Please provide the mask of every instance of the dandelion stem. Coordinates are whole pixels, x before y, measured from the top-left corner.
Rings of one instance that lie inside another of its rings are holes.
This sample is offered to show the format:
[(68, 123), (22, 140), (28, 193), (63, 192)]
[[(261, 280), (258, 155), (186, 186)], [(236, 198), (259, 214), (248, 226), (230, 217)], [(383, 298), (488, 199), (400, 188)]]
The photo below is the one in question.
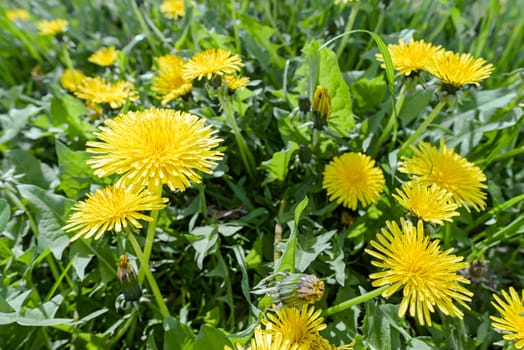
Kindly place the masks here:
[(131, 244), (141, 265), (140, 267), (140, 271), (144, 271), (146, 277), (160, 312), (163, 317), (170, 317), (169, 311), (165, 303), (156, 281), (151, 271), (149, 266), (149, 262), (144, 254), (141, 249), (139, 244), (133, 234), (129, 232), (128, 237)]
[(342, 311), (346, 310), (351, 307), (365, 302), (374, 298), (378, 296), (384, 292), (390, 285), (386, 285), (379, 288), (373, 290), (357, 297), (347, 300), (341, 303), (328, 308), (324, 311), (323, 316), (329, 316)]
[[(148, 225), (145, 243), (144, 247), (144, 251), (145, 261), (149, 264), (151, 253), (155, 235), (155, 231), (158, 217), (159, 210), (151, 211), (151, 215), (152, 221)], [(143, 283), (145, 270), (141, 267), (139, 271), (138, 277), (139, 283)], [(158, 186), (160, 187), (154, 190), (160, 197), (162, 193), (162, 186)]]
[[(348, 21), (344, 30), (344, 33), (351, 31), (357, 16), (358, 10), (358, 4), (353, 4), (350, 15)], [(339, 43), (336, 53), (336, 54), (339, 59), (341, 55), (344, 50), (344, 49), (349, 38), (349, 36), (348, 35), (344, 35)]]
[(226, 120), (229, 126), (232, 130), (236, 141), (239, 148), (241, 158), (248, 173), (251, 178), (255, 178), (255, 163), (254, 158), (247, 145), (245, 140), (242, 135), (235, 118), (234, 112), (230, 102), (227, 97), (224, 96), (226, 92), (220, 91), (217, 95), (218, 98), (226, 117)]
[(412, 135), (408, 139), (408, 140), (404, 142), (400, 148), (399, 156), (405, 153), (406, 149), (422, 134), (428, 126), (433, 121), (444, 106), (445, 106), (446, 102), (441, 100), (433, 110), (430, 114)]

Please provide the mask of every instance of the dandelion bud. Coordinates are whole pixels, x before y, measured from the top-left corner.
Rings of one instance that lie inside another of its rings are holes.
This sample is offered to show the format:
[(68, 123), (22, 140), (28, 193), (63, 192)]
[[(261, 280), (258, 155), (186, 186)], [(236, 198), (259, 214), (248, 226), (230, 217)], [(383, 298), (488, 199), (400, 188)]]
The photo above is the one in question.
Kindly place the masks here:
[(142, 290), (135, 270), (129, 262), (127, 255), (121, 255), (119, 259), (119, 265), (117, 271), (117, 276), (120, 281), (122, 285), (122, 290), (126, 301), (138, 301), (142, 294)]
[(299, 160), (304, 164), (307, 164), (311, 162), (312, 156), (312, 151), (308, 146), (301, 144), (298, 151)]
[(309, 304), (317, 302), (323, 297), (324, 291), (324, 282), (318, 279), (315, 275), (309, 274), (276, 273), (265, 278), (257, 285), (252, 293), (257, 294), (267, 294), (273, 299), (273, 303), (277, 304), (277, 308), (285, 307), (297, 307), (305, 304)]
[(298, 98), (298, 102), (299, 110), (304, 113), (306, 113), (310, 111), (311, 107), (311, 103), (308, 97), (309, 96), (301, 95)]
[(314, 120), (315, 128), (322, 129), (327, 123), (328, 118), (331, 113), (331, 103), (329, 95), (327, 89), (321, 86), (317, 86), (313, 97), (312, 108), (314, 115)]

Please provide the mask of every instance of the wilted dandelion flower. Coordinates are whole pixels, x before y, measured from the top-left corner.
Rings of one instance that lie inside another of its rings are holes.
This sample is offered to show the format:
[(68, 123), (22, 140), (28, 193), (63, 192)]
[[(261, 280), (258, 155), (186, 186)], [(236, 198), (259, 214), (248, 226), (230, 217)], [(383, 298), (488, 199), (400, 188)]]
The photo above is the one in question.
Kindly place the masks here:
[(185, 12), (184, 4), (184, 0), (165, 0), (161, 3), (160, 7), (160, 11), (168, 18), (173, 19), (184, 16)]
[(434, 184), (451, 193), (453, 201), (469, 210), (468, 206), (472, 206), (475, 210), (480, 211), (486, 207), (485, 199), (487, 194), (481, 191), (487, 187), (486, 182), (486, 177), (480, 168), (454, 152), (452, 148), (447, 148), (441, 138), (440, 146), (440, 150), (426, 142), (420, 142), (417, 148), (413, 146), (414, 154), (411, 159), (403, 156), (398, 168), (400, 172), (406, 173), (412, 175), (412, 182), (430, 186)]
[(483, 58), (476, 59), (469, 53), (458, 54), (451, 51), (442, 51), (434, 56), (427, 68), (430, 73), (439, 79), (446, 90), (452, 92), (468, 84), (472, 84), (479, 86), (479, 82), (490, 76), (495, 67), (491, 64), (487, 64)]
[(334, 158), (326, 167), (323, 176), (323, 188), (326, 189), (330, 200), (343, 205), (348, 208), (356, 210), (358, 201), (364, 207), (376, 202), (379, 198), (385, 184), (385, 180), (381, 169), (375, 166), (375, 161), (368, 156), (361, 153), (356, 153), (350, 152)]
[(94, 78), (87, 77), (83, 80), (75, 94), (77, 97), (92, 102), (102, 104), (108, 104), (112, 109), (120, 108), (127, 100), (132, 101), (136, 101), (138, 98), (138, 93), (132, 83), (127, 81), (118, 81), (114, 83), (107, 82), (101, 77), (98, 76)]
[(54, 20), (44, 20), (39, 22), (38, 25), (39, 33), (42, 35), (50, 35), (55, 36), (59, 34), (63, 33), (67, 30), (68, 24), (69, 24), (67, 20), (61, 19), (56, 19)]
[(447, 221), (452, 222), (452, 217), (460, 215), (456, 210), (460, 205), (452, 202), (452, 194), (434, 184), (430, 186), (418, 183), (408, 182), (403, 184), (402, 189), (397, 189), (397, 193), (392, 196), (406, 209), (413, 215), (424, 221), (442, 225)]
[(502, 336), (506, 340), (513, 341), (516, 348), (520, 349), (524, 348), (524, 289), (522, 292), (522, 298), (513, 287), (509, 287), (509, 293), (503, 290), (502, 292), (503, 300), (497, 295), (493, 294), (494, 301), (491, 302), (495, 309), (499, 312), (501, 317), (489, 316), (492, 321), (492, 326), (506, 333)]
[(440, 252), (438, 239), (432, 242), (424, 235), (423, 222), (419, 220), (416, 228), (411, 222), (401, 219), (401, 228), (396, 222), (386, 221), (387, 228), (382, 229), (382, 235), (378, 235), (370, 244), (374, 249), (364, 250), (379, 261), (372, 261), (372, 265), (384, 270), (370, 275), (374, 287), (390, 285), (382, 294), (386, 299), (402, 288), (403, 296), (398, 313), (399, 317), (403, 317), (407, 311), (422, 325), (426, 324), (431, 325), (431, 314), (437, 308), (446, 315), (462, 318), (464, 313), (453, 303), (455, 302), (469, 309), (466, 303), (470, 301), (473, 293), (464, 288), (461, 283), (467, 284), (470, 282), (465, 277), (457, 274), (459, 270), (465, 268), (469, 265), (463, 261), (463, 257), (451, 255), (452, 249)]
[(11, 21), (20, 20), (25, 20), (29, 19), (29, 12), (23, 9), (10, 9), (12, 10), (7, 10), (5, 13), (6, 17)]
[[(401, 38), (398, 45), (388, 45), (388, 49), (391, 56), (393, 67), (401, 74), (407, 76), (412, 76), (417, 75), (421, 70), (426, 70), (429, 63), (438, 52), (442, 51), (441, 46), (435, 46), (430, 43), (427, 43), (422, 40), (418, 40), (416, 41), (411, 38), (407, 45)], [(382, 54), (376, 54), (376, 59), (383, 62), (384, 60)]]
[(61, 76), (60, 79), (62, 86), (71, 92), (76, 92), (80, 86), (81, 83), (86, 76), (80, 71), (75, 69), (66, 69)]
[(90, 147), (86, 150), (96, 156), (86, 162), (92, 166), (97, 176), (101, 177), (117, 174), (122, 174), (121, 183), (147, 186), (153, 189), (157, 189), (166, 183), (172, 192), (178, 189), (183, 191), (190, 185), (190, 181), (201, 182), (201, 175), (197, 172), (211, 173), (211, 168), (224, 156), (215, 149), (221, 140), (215, 137), (216, 131), (212, 130), (210, 126), (204, 126), (205, 120), (188, 113), (166, 109), (157, 109), (153, 108), (138, 112), (129, 112), (118, 116), (114, 119), (104, 121), (107, 125), (100, 127), (101, 131), (95, 135), (102, 141), (86, 143)]
[(95, 64), (99, 66), (105, 67), (110, 66), (116, 61), (119, 51), (120, 50), (116, 50), (114, 46), (104, 47), (95, 52), (90, 56), (89, 55), (88, 61)]
[(183, 75), (185, 79), (192, 80), (196, 79), (201, 80), (204, 76), (209, 80), (216, 76), (229, 75), (239, 71), (243, 65), (242, 61), (238, 55), (232, 55), (230, 51), (219, 49), (209, 49), (195, 54), (185, 65), (183, 69)]
[(162, 105), (165, 105), (176, 98), (184, 95), (188, 93), (192, 90), (192, 84), (191, 80), (184, 79), (182, 73), (182, 69), (185, 63), (184, 60), (176, 55), (167, 55), (157, 58), (158, 71), (152, 81), (151, 91), (154, 91), (161, 100)]
[(231, 90), (235, 90), (243, 88), (247, 86), (247, 85), (250, 81), (248, 77), (244, 77), (235, 75), (224, 75), (223, 77), (224, 83), (227, 87), (227, 88)]
[(97, 190), (94, 194), (88, 194), (88, 198), (84, 201), (79, 202), (71, 208), (74, 213), (69, 217), (66, 225), (62, 229), (68, 232), (79, 231), (70, 239), (73, 241), (81, 237), (99, 239), (106, 231), (113, 231), (116, 233), (120, 233), (130, 225), (136, 228), (143, 227), (139, 220), (152, 221), (152, 218), (139, 212), (157, 210), (164, 208), (167, 200), (151, 193), (146, 190), (139, 190), (135, 187), (126, 188), (122, 186), (109, 186), (105, 188)]
[(139, 300), (142, 294), (142, 289), (138, 277), (134, 268), (130, 263), (127, 255), (121, 255), (119, 259), (119, 263), (117, 271), (117, 276), (121, 283), (122, 287), (123, 294), (126, 301), (135, 301)]

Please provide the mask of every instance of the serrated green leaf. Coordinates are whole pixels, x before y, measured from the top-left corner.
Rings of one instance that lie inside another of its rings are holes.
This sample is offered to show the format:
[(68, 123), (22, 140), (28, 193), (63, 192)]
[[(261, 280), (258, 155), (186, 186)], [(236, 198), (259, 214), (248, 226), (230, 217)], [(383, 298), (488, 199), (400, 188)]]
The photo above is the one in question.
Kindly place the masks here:
[(21, 178), (21, 182), (35, 185), (44, 189), (48, 189), (52, 181), (55, 180), (56, 174), (49, 166), (41, 161), (25, 150), (19, 149), (12, 149), (7, 152), (7, 157), (8, 162), (16, 167), (16, 172), (25, 175)]
[(52, 193), (32, 185), (18, 185), (17, 187), (23, 197), (27, 199), (29, 203), (28, 205), (31, 209), (38, 225), (39, 232), (37, 238), (37, 244), (40, 251), (49, 248), (55, 257), (60, 260), (64, 249), (69, 245), (69, 237), (63, 232), (61, 228), (65, 223), (65, 219), (66, 206), (73, 203), (64, 197)]
[(95, 177), (91, 168), (85, 162), (91, 157), (86, 151), (73, 151), (60, 142), (56, 142), (55, 150), (57, 154), (60, 174), (60, 182), (59, 189), (63, 190), (67, 196), (67, 197), (75, 199), (79, 198), (90, 189), (90, 185), (94, 182)]

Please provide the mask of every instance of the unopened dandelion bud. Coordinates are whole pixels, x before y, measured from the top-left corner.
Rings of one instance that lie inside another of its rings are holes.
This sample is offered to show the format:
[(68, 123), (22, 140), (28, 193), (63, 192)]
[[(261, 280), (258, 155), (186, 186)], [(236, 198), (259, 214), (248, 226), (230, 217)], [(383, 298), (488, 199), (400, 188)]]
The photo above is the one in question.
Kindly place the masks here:
[(312, 156), (312, 150), (307, 146), (302, 144), (299, 148), (298, 154), (300, 162), (307, 164), (311, 162)]
[(312, 106), (312, 110), (314, 114), (314, 120), (315, 128), (322, 129), (327, 123), (328, 118), (331, 113), (331, 101), (327, 89), (321, 86), (317, 86), (313, 98)]
[(117, 276), (121, 283), (122, 287), (123, 294), (126, 301), (138, 301), (142, 294), (142, 290), (135, 270), (129, 262), (127, 255), (121, 255), (119, 259), (119, 265), (117, 271)]
[(311, 103), (309, 97), (305, 95), (300, 95), (298, 98), (298, 102), (299, 110), (304, 113), (306, 113), (310, 111), (311, 109)]
[(276, 273), (269, 276), (264, 279), (257, 285), (252, 293), (257, 294), (267, 294), (272, 298), (273, 303), (277, 305), (277, 308), (285, 307), (296, 307), (301, 305), (314, 303), (318, 301), (323, 297), (324, 291), (324, 282), (318, 279), (315, 275), (309, 274)]

